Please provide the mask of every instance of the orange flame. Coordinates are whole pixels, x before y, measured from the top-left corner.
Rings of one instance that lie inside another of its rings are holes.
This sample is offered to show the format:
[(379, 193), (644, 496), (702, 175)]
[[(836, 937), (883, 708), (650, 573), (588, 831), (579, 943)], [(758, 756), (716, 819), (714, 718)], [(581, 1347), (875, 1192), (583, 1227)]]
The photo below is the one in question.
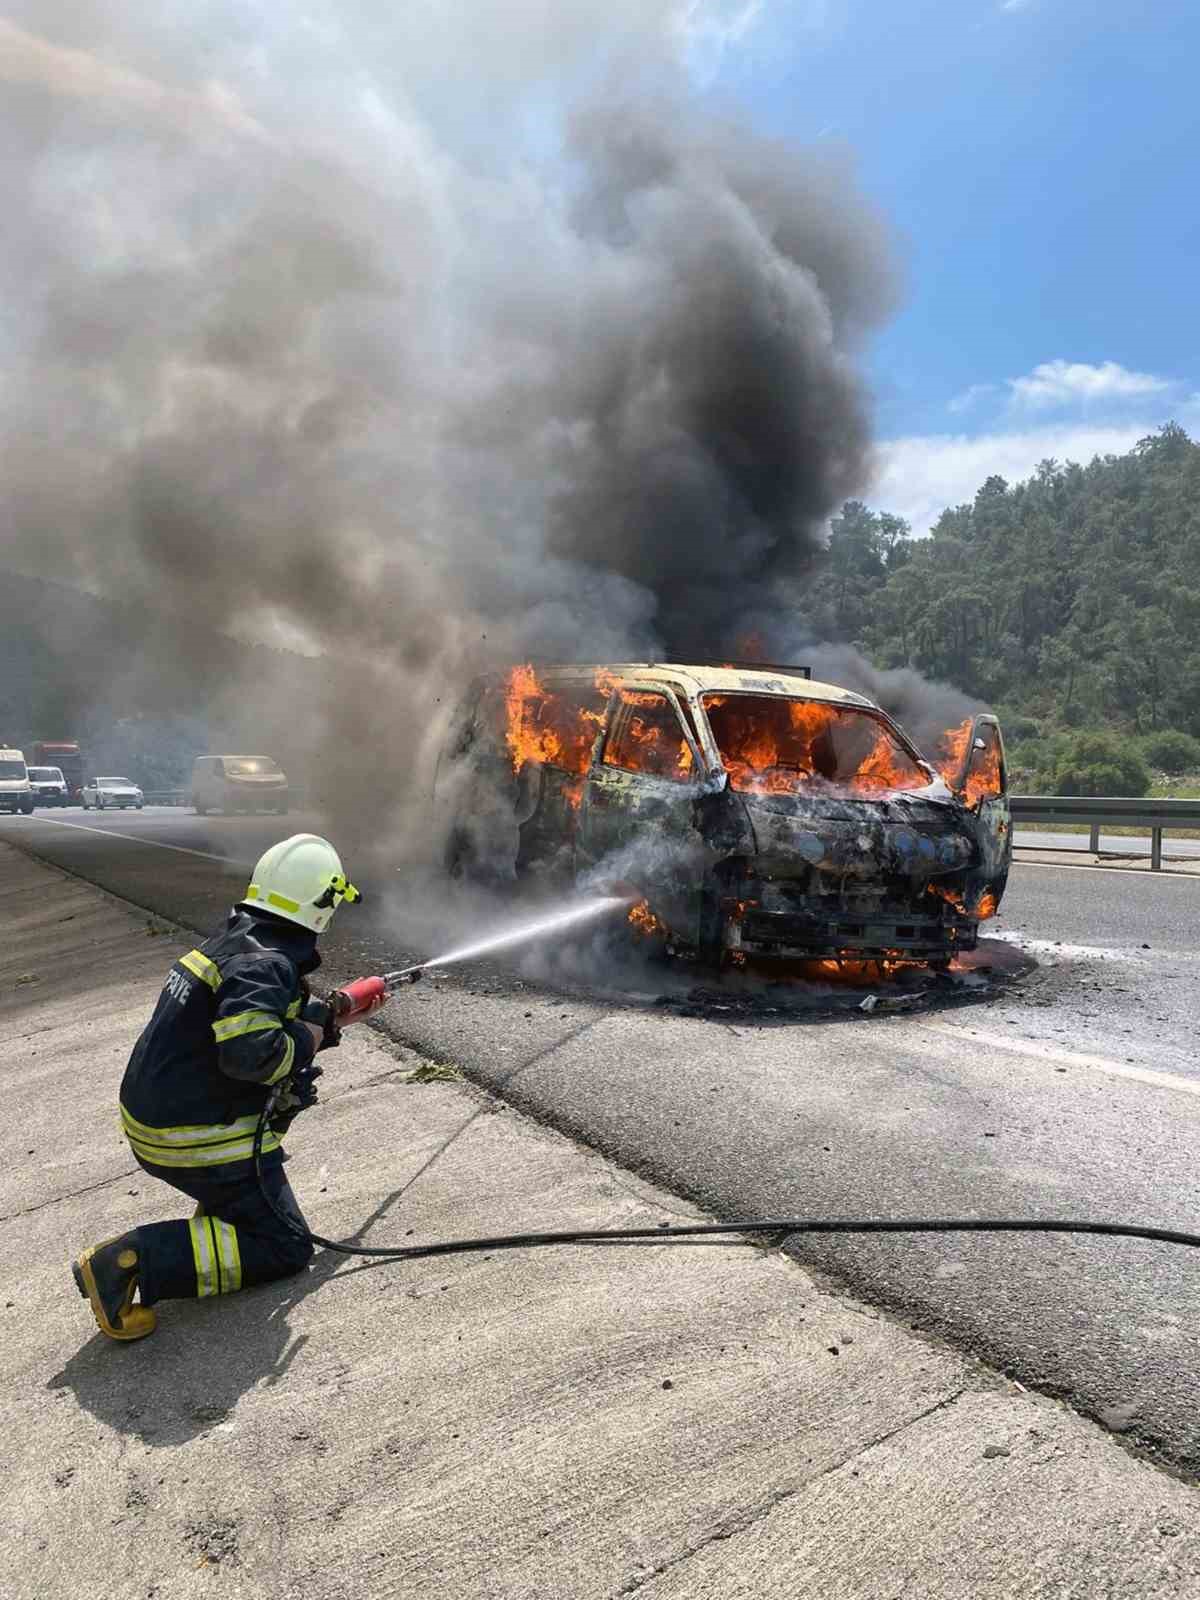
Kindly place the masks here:
[(968, 915), (967, 908), (963, 897), (948, 887), (940, 884), (930, 883), (928, 887), (928, 891), (948, 903), (963, 916)]
[[(686, 779), (693, 767), (692, 753), (686, 739), (681, 737), (672, 751), (671, 743), (678, 725), (675, 713), (659, 694), (622, 689), (620, 693), (621, 702), (636, 709), (634, 714), (627, 719), (618, 737), (621, 749), (620, 764), (659, 775)], [(642, 709), (649, 714), (644, 717), (635, 714)]]
[[(505, 683), (505, 738), (514, 773), (528, 762), (551, 765), (577, 777), (585, 775), (598, 729), (602, 726), (609, 689), (602, 684), (600, 671), (596, 676), (596, 690), (590, 705), (584, 698), (570, 698), (564, 693), (548, 689), (539, 679), (532, 664), (514, 666)], [(568, 793), (569, 804), (577, 808), (582, 795), (582, 786), (573, 786)]]
[(995, 916), (998, 909), (998, 901), (996, 895), (990, 890), (985, 890), (973, 908), (968, 908), (964, 898), (945, 885), (931, 883), (927, 886), (929, 892), (949, 903), (960, 915), (978, 920), (986, 920)]
[[(971, 749), (974, 718), (968, 716), (962, 723), (942, 734), (938, 741), (934, 765), (951, 788), (958, 788), (968, 806), (975, 806), (985, 799), (998, 795), (1002, 789), (999, 741), (990, 725), (985, 724), (980, 735), (986, 746), (982, 749)], [(964, 782), (961, 775), (969, 751), (970, 763)]]
[(961, 724), (942, 733), (938, 738), (934, 765), (949, 786), (954, 787), (959, 781), (966, 756), (974, 719), (968, 716)]
[(818, 978), (827, 981), (853, 984), (866, 983), (871, 984), (886, 980), (907, 969), (923, 971), (924, 963), (899, 951), (893, 951), (881, 958), (867, 958), (851, 956), (797, 962), (793, 970), (796, 975), (810, 980)]
[(807, 787), (823, 786), (858, 795), (922, 786), (928, 778), (883, 722), (868, 713), (830, 703), (765, 696), (712, 694), (702, 697), (732, 786), (740, 791), (786, 795)]
[(644, 936), (649, 937), (665, 933), (665, 926), (655, 915), (650, 908), (647, 900), (643, 899), (630, 908), (627, 919), (631, 926)]
[(518, 771), (527, 761), (545, 762), (554, 760), (561, 750), (561, 744), (552, 728), (539, 726), (540, 711), (545, 701), (545, 692), (531, 664), (515, 666), (508, 676), (505, 693), (506, 721), (506, 739), (514, 771)]

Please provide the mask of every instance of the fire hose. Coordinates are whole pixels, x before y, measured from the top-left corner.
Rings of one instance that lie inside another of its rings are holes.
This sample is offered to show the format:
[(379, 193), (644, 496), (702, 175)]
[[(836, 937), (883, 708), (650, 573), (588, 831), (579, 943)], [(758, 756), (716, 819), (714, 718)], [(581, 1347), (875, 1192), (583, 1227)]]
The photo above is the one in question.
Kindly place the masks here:
[[(288, 1080), (273, 1089), (257, 1122), (253, 1144), (254, 1169), (259, 1188), (270, 1210), (289, 1230), (313, 1244), (338, 1253), (376, 1258), (417, 1259), (444, 1255), (573, 1244), (601, 1244), (637, 1240), (658, 1240), (729, 1234), (778, 1236), (780, 1240), (794, 1234), (981, 1233), (1021, 1232), (1093, 1235), (1134, 1238), (1200, 1248), (1200, 1234), (1136, 1224), (1087, 1220), (988, 1218), (927, 1219), (853, 1218), (759, 1218), (689, 1224), (663, 1224), (640, 1228), (545, 1231), (437, 1241), (422, 1245), (369, 1247), (323, 1237), (283, 1210), (267, 1189), (262, 1166), (262, 1148), (265, 1132)], [(339, 1029), (364, 1020), (385, 1004), (398, 987), (418, 982), (430, 962), (389, 973), (359, 979), (330, 995), (329, 1002)], [(315, 1104), (316, 1096), (310, 1081), (305, 1104)]]

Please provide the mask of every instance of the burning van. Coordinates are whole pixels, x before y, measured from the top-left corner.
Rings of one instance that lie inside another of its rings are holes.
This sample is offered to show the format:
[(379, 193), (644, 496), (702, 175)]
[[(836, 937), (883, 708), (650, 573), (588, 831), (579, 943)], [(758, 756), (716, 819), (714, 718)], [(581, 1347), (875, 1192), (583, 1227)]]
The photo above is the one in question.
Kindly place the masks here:
[(476, 683), (462, 708), (439, 766), (436, 793), (449, 825), (447, 863), (455, 871), (591, 883), (628, 882), (645, 898), (635, 920), (662, 932), (673, 947), (712, 960), (758, 955), (814, 961), (925, 962), (940, 967), (976, 944), (980, 922), (996, 913), (1012, 859), (1003, 744), (996, 718), (983, 714), (948, 732), (927, 759), (882, 709), (861, 695), (810, 679), (806, 668), (727, 664), (524, 667)]

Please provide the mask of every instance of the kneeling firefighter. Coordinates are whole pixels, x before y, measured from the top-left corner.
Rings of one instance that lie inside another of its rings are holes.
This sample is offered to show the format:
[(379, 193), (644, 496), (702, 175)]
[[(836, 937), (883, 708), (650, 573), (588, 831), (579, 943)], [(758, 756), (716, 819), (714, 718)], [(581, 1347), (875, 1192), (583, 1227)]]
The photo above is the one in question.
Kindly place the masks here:
[(274, 846), (260, 858), (243, 900), (231, 910), (224, 928), (173, 964), (151, 1019), (134, 1047), (120, 1090), (121, 1125), (140, 1166), (198, 1203), (192, 1219), (146, 1224), (82, 1252), (72, 1269), (79, 1292), (89, 1300), (101, 1331), (115, 1340), (136, 1340), (154, 1332), (154, 1304), (161, 1299), (223, 1295), (303, 1270), (313, 1247), (271, 1213), (254, 1175), (253, 1133), (270, 1092), (282, 1088), (262, 1143), (264, 1183), (278, 1206), (303, 1225), (303, 1219), (284, 1173), (281, 1137), (299, 1110), (316, 1102), (314, 1053), (338, 1043), (339, 1033), (330, 1005), (311, 997), (305, 980), (321, 963), (315, 944), (340, 902), (360, 899), (331, 844), (315, 835), (298, 834)]

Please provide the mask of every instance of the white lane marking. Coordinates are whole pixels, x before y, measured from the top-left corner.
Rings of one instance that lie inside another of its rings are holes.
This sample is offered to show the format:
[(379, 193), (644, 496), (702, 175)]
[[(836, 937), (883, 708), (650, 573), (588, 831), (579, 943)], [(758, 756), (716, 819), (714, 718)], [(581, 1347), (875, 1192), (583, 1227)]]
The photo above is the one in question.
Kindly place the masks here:
[(247, 864), (235, 859), (165, 843), (139, 835), (132, 835), (90, 825), (62, 821), (58, 819), (38, 818), (37, 822), (114, 838), (127, 842), (137, 842), (154, 848), (165, 849), (187, 854), (223, 864), (227, 866), (242, 867)]
[(1015, 1054), (1037, 1058), (1058, 1064), (1092, 1070), (1159, 1088), (1200, 1096), (1200, 1081), (1118, 1062), (1096, 1055), (1064, 1050), (1045, 1042), (1014, 1038), (947, 1022), (927, 1020), (921, 1025), (927, 1029), (953, 1037), (963, 1044), (978, 1043)]
[(1164, 870), (1152, 874), (1149, 868), (1095, 866), (1023, 860), (1014, 857), (1012, 865), (1034, 867), (1044, 870), (1058, 870), (1127, 875), (1135, 872), (1156, 882), (1173, 881), (1200, 881), (1200, 872), (1194, 871), (1187, 872)]

